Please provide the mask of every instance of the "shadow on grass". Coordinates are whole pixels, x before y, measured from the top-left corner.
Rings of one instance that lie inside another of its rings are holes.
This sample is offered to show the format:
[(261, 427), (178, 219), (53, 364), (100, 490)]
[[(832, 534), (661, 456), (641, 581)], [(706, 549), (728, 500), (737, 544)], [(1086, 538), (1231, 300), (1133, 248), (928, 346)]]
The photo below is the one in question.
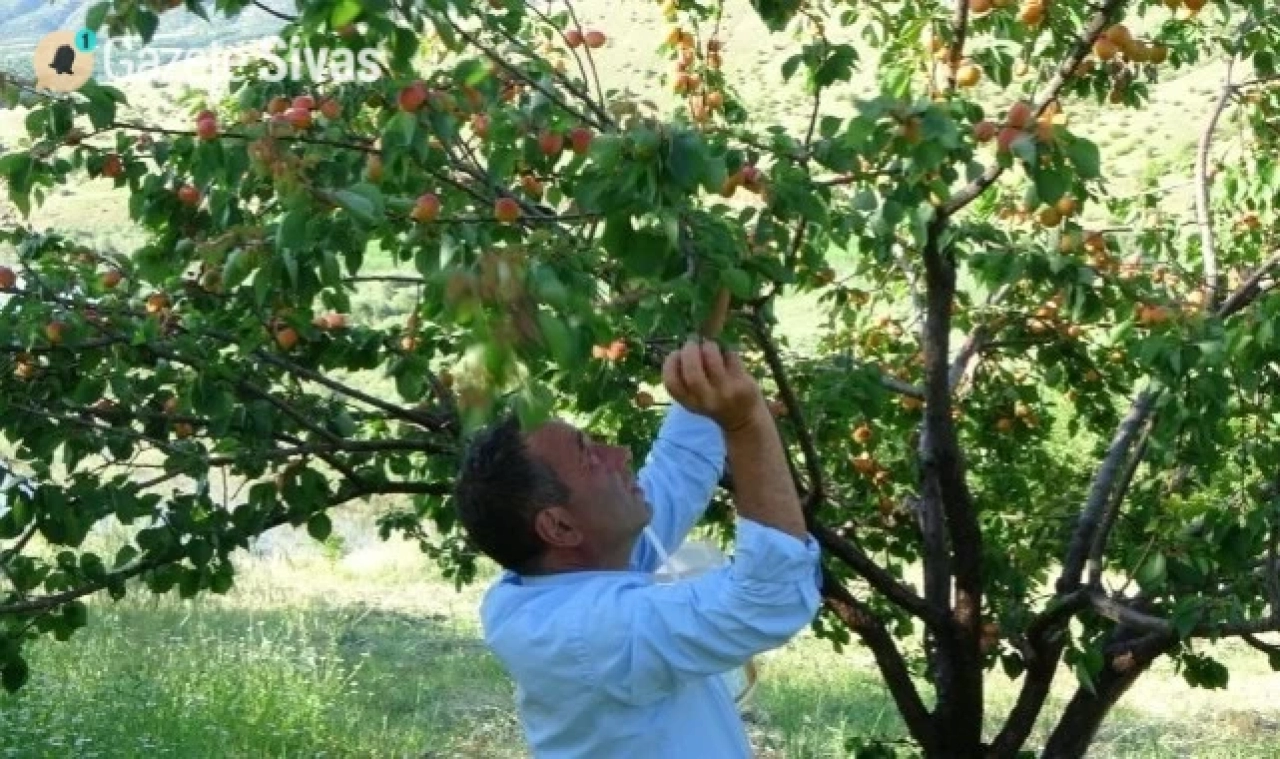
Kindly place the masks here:
[(521, 732), (511, 709), (511, 686), (474, 631), (443, 619), (356, 608), (317, 606), (261, 610), (166, 602), (126, 603), (94, 607), (89, 627), (67, 643), (43, 642), (31, 650), (32, 679), (17, 696), (0, 695), (0, 756), (65, 757), (387, 756), (524, 757)]

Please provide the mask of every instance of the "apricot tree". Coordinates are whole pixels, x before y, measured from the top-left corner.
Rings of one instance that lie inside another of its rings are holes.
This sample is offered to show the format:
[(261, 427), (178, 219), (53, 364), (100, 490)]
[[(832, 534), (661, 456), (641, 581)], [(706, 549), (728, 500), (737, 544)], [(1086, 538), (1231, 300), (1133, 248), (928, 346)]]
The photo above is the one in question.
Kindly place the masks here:
[[(825, 607), (814, 628), (838, 648), (856, 638), (872, 652), (912, 742), (927, 757), (1018, 756), (1064, 664), (1079, 686), (1041, 747), (1044, 756), (1082, 756), (1112, 705), (1158, 657), (1173, 657), (1191, 686), (1225, 687), (1229, 673), (1200, 642), (1239, 636), (1280, 666), (1280, 647), (1259, 637), (1280, 628), (1280, 495), (1277, 486), (1274, 266), (1280, 262), (1277, 51), (1280, 17), (1266, 0), (971, 0), (917, 3), (756, 1), (750, 7), (772, 34), (798, 39), (776, 73), (807, 105), (771, 120), (739, 83), (764, 76), (735, 59), (722, 1), (665, 0), (668, 109), (637, 93), (601, 87), (601, 70), (629, 65), (571, 3), (298, 0), (281, 35), (308, 52), (383, 51), (378, 81), (272, 81), (249, 63), (226, 101), (209, 103), (181, 130), (120, 119), (123, 92), (96, 82), (63, 98), (8, 82), (6, 99), (27, 104), (28, 143), (0, 158), (11, 201), (26, 216), (56, 187), (92, 179), (127, 190), (129, 215), (148, 240), (126, 256), (93, 249), (68, 235), (17, 224), (2, 231), (18, 262), (0, 269), (0, 425), (26, 486), (8, 491), (0, 525), (0, 665), (8, 689), (26, 682), (23, 645), (42, 634), (66, 640), (87, 622), (89, 594), (226, 592), (234, 585), (234, 552), (268, 529), (291, 523), (324, 540), (334, 506), (376, 494), (410, 496), (382, 525), (416, 538), (461, 583), (472, 579), (475, 559), (450, 519), (449, 482), (467, 431), (507, 406), (533, 421), (556, 409), (583, 412), (641, 452), (661, 413), (648, 389), (665, 352), (706, 319), (728, 314), (725, 331), (766, 379), (813, 533), (825, 549)], [(1208, 108), (1188, 115), (1194, 156), (1169, 155), (1158, 173), (1182, 176), (1191, 192), (1185, 214), (1157, 182), (1121, 195), (1096, 130), (1099, 112), (1149, 109), (1154, 83), (1191, 69), (1222, 76)], [(109, 35), (154, 35), (161, 12), (240, 14), (247, 0), (179, 4), (107, 0), (89, 11), (89, 25)], [(417, 305), (394, 330), (350, 318), (356, 288), (382, 284), (411, 287)], [(992, 735), (984, 731), (984, 689), (994, 676), (1020, 680), (1018, 700)], [(134, 528), (131, 542), (109, 557), (84, 548), (91, 528), (111, 518)], [(799, 330), (777, 317), (779, 297), (809, 296), (823, 320)], [(368, 388), (376, 376), (391, 377), (398, 398)], [(370, 254), (390, 255), (394, 272), (371, 269)], [(728, 531), (728, 511), (719, 502), (710, 514)]]

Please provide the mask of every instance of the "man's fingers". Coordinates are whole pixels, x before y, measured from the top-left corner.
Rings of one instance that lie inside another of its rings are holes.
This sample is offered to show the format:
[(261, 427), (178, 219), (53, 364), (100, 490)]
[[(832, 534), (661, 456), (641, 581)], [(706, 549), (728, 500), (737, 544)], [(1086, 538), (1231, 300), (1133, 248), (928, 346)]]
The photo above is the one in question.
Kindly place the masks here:
[(702, 352), (699, 342), (695, 340), (689, 340), (681, 351), (681, 359), (679, 363), (679, 369), (683, 384), (688, 393), (698, 398), (706, 398), (709, 388), (706, 376), (703, 369)]
[(723, 387), (726, 375), (726, 368), (721, 349), (714, 341), (704, 341), (701, 346), (701, 354), (702, 366), (707, 380), (711, 389), (718, 389)]
[(679, 349), (671, 352), (665, 359), (662, 373), (664, 386), (671, 395), (678, 400), (682, 399), (686, 396), (688, 391), (684, 384), (680, 366), (682, 353)]
[(727, 378), (734, 378), (746, 374), (746, 369), (739, 354), (733, 351), (725, 351), (723, 355), (724, 361), (724, 370)]

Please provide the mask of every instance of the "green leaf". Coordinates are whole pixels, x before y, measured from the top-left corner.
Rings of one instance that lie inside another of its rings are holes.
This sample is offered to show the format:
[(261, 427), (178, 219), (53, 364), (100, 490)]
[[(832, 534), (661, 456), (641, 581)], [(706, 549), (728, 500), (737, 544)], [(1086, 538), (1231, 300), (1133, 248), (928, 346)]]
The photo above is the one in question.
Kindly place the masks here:
[(1074, 665), (1073, 670), (1077, 680), (1081, 687), (1090, 693), (1096, 695), (1096, 691), (1094, 685), (1092, 676), (1085, 661), (1079, 661)]
[(119, 549), (115, 558), (113, 569), (119, 569), (127, 565), (137, 557), (139, 552), (131, 545), (126, 544)]
[(617, 215), (607, 218), (602, 242), (611, 257), (623, 262), (627, 269), (638, 276), (659, 276), (665, 268), (669, 257), (673, 249), (668, 236), (661, 231), (650, 228), (637, 230), (633, 227), (631, 219), (625, 215)]
[(243, 250), (235, 250), (228, 257), (223, 269), (222, 279), (224, 287), (229, 290), (238, 286), (252, 273), (253, 267), (249, 254)]
[(575, 345), (573, 335), (560, 318), (543, 310), (538, 310), (535, 317), (543, 340), (551, 354), (560, 365), (567, 366), (576, 363)]
[(103, 26), (107, 15), (111, 7), (111, 2), (99, 2), (92, 6), (87, 12), (85, 18), (85, 27), (95, 31)]
[(407, 146), (412, 145), (418, 128), (418, 121), (416, 115), (405, 111), (397, 111), (387, 122), (383, 132), (383, 143), (385, 148), (397, 144)]
[(1137, 572), (1135, 578), (1145, 591), (1159, 589), (1165, 582), (1167, 571), (1166, 559), (1160, 552), (1154, 552)]
[(671, 141), (670, 153), (665, 163), (666, 172), (680, 189), (690, 193), (698, 187), (703, 170), (703, 162), (702, 147), (695, 135), (685, 132), (677, 135)]
[(795, 54), (782, 64), (781, 71), (784, 82), (789, 81), (805, 57), (801, 54)]
[(722, 282), (737, 298), (745, 300), (752, 296), (751, 281), (749, 275), (743, 270), (736, 268), (729, 268), (722, 271)]
[(88, 614), (87, 607), (82, 601), (74, 600), (65, 605), (62, 610), (62, 615), (67, 624), (74, 628), (80, 628), (86, 626), (88, 619)]
[(25, 660), (19, 656), (7, 660), (0, 672), (0, 681), (7, 692), (14, 693), (25, 685), (29, 677), (29, 668)]
[(1011, 152), (1029, 166), (1035, 166), (1037, 163), (1037, 150), (1034, 138), (1030, 134), (1024, 133), (1014, 139), (1010, 146)]
[(187, 599), (194, 597), (200, 589), (201, 579), (201, 574), (199, 569), (180, 569), (181, 575), (178, 581), (179, 591), (180, 598)]
[(150, 44), (159, 25), (159, 16), (150, 10), (140, 9), (136, 15), (136, 20), (138, 31), (142, 38), (144, 44)]
[(1097, 145), (1086, 139), (1078, 138), (1070, 141), (1066, 148), (1067, 155), (1075, 166), (1077, 172), (1082, 180), (1098, 179), (1101, 175), (1101, 157)]
[(852, 77), (854, 64), (857, 59), (856, 50), (851, 46), (842, 44), (834, 46), (830, 49), (830, 54), (813, 74), (813, 84), (818, 87), (826, 87), (837, 82), (847, 81)]
[(779, 32), (783, 30), (794, 16), (800, 7), (800, 0), (751, 0), (751, 4), (761, 19), (772, 32)]
[(358, 192), (353, 188), (338, 191), (334, 193), (334, 200), (346, 210), (357, 220), (364, 224), (372, 226), (379, 222), (378, 205), (364, 193)]
[(1070, 180), (1069, 176), (1055, 168), (1045, 168), (1034, 172), (1034, 179), (1037, 193), (1041, 201), (1048, 206), (1056, 203), (1063, 197), (1070, 187)]
[(589, 149), (589, 157), (594, 164), (604, 171), (610, 171), (614, 169), (622, 158), (623, 140), (616, 135), (608, 134), (603, 134), (595, 137), (591, 142)]
[(0, 159), (0, 174), (8, 179), (12, 191), (18, 187), (24, 193), (28, 190), (29, 175), (33, 162), (31, 155), (26, 151), (22, 152), (9, 154)]
[(340, 0), (333, 8), (330, 17), (330, 23), (332, 27), (336, 29), (352, 22), (361, 15), (362, 9), (360, 3), (355, 0)]
[(223, 563), (213, 573), (210, 579), (210, 591), (216, 594), (224, 594), (230, 590), (234, 583), (234, 576), (232, 572), (231, 565)]
[(295, 209), (287, 212), (281, 219), (278, 227), (276, 244), (278, 249), (282, 251), (303, 248), (307, 240), (308, 214), (301, 210)]
[(332, 531), (332, 524), (330, 519), (326, 513), (322, 512), (318, 512), (310, 517), (307, 522), (307, 530), (311, 537), (318, 541), (324, 541), (329, 537)]
[(95, 129), (103, 129), (114, 122), (116, 114), (116, 101), (113, 95), (91, 78), (90, 80), (77, 91), (89, 99), (89, 101), (85, 108)]
[(208, 564), (213, 554), (213, 548), (209, 541), (205, 539), (196, 537), (190, 540), (187, 546), (187, 552), (189, 557), (196, 566), (204, 566)]

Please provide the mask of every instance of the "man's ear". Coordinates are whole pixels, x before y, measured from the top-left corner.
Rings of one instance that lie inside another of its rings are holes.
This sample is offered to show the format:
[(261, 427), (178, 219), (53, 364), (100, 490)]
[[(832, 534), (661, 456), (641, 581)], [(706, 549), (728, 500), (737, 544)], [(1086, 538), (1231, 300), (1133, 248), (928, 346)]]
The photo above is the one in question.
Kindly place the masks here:
[(546, 508), (539, 512), (535, 518), (534, 529), (539, 536), (548, 547), (557, 548), (574, 548), (581, 544), (583, 535), (577, 526), (572, 513), (562, 507), (554, 506)]

